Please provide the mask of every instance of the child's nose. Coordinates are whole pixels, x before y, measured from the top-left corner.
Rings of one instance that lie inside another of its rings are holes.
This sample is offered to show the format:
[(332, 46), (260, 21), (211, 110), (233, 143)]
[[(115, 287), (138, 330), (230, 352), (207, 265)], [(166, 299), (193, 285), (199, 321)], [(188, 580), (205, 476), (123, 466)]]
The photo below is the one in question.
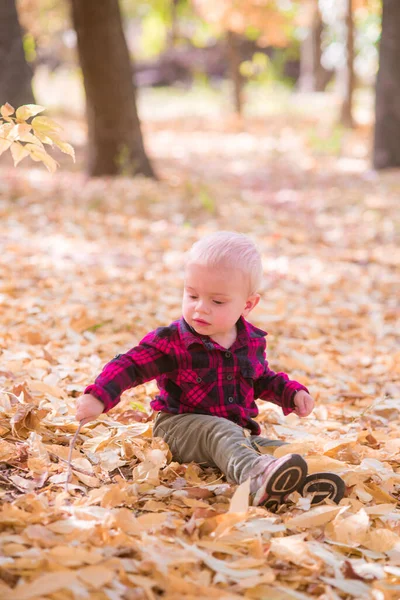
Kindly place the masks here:
[(199, 299), (197, 303), (196, 308), (198, 312), (209, 312), (208, 305), (206, 301), (202, 299)]

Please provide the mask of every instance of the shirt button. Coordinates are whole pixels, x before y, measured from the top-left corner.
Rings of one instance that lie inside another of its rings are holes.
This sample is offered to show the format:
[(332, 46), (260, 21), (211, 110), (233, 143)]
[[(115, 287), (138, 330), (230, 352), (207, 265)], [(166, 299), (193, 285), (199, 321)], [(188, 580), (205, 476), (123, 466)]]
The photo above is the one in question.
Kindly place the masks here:
[(229, 403), (233, 403), (234, 402), (234, 398), (233, 397), (229, 397), (228, 400)]
[(229, 380), (229, 381), (233, 379), (233, 375), (229, 374), (227, 376), (227, 380)]
[(196, 380), (197, 383), (199, 383), (203, 380), (199, 377), (197, 377)]
[(226, 358), (230, 358), (232, 356), (230, 352), (226, 352), (225, 355)]

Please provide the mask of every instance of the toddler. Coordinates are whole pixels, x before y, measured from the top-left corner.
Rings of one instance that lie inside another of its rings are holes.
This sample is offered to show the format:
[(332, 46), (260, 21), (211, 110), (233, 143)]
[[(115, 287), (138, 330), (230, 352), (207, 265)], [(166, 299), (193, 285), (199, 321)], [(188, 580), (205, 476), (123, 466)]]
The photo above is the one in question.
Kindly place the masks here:
[[(184, 274), (182, 317), (168, 326), (159, 328), (146, 335), (139, 344), (124, 354), (119, 354), (112, 360), (78, 400), (76, 418), (85, 423), (108, 411), (118, 403), (123, 391), (153, 379), (158, 383), (159, 394), (151, 403), (153, 410), (158, 411), (152, 434), (163, 438), (169, 446), (175, 461), (217, 466), (229, 481), (239, 484), (250, 478), (250, 490), (253, 505), (263, 505), (274, 511), (294, 491), (311, 496), (313, 504), (322, 503), (326, 497), (338, 503), (344, 495), (344, 482), (334, 473), (319, 473), (307, 477), (307, 463), (299, 454), (288, 454), (275, 460), (270, 454), (259, 454), (257, 447), (278, 447), (285, 442), (260, 437), (260, 425), (253, 419), (259, 414), (255, 399), (267, 400), (281, 406), (285, 415), (294, 412), (301, 417), (309, 415), (314, 407), (314, 400), (303, 385), (290, 379), (285, 373), (275, 373), (269, 367), (266, 358), (266, 333), (251, 324), (245, 319), (260, 301), (258, 291), (262, 276), (261, 256), (250, 239), (243, 234), (231, 232), (219, 232), (205, 237), (193, 245), (187, 255)], [(245, 437), (244, 428), (251, 433)]]

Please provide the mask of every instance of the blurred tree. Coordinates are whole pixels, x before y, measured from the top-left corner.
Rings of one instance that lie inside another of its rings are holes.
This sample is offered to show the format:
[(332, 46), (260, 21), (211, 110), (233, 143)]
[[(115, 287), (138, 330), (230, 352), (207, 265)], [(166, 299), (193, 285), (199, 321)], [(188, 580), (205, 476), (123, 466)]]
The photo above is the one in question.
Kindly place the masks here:
[(120, 0), (121, 11), (124, 19), (139, 24), (135, 38), (135, 56), (144, 59), (150, 59), (176, 47), (186, 37), (185, 32), (181, 33), (181, 24), (193, 31), (196, 19), (189, 4), (189, 0)]
[(35, 102), (32, 90), (32, 71), (26, 60), (24, 52), (21, 27), (19, 23), (15, 0), (0, 0), (0, 62), (1, 66), (0, 73), (0, 103), (7, 102), (15, 106), (27, 104), (31, 104)]
[(142, 174), (149, 177), (156, 177), (145, 151), (136, 104), (136, 94), (129, 54), (122, 26), (121, 16), (118, 0), (71, 0), (73, 22), (77, 34), (78, 50), (83, 76), (86, 95), (89, 145), (89, 153), (88, 170), (90, 175), (95, 176), (124, 174), (129, 175)]
[(213, 24), (217, 32), (226, 35), (229, 65), (229, 69), (233, 83), (235, 109), (240, 115), (243, 107), (243, 78), (240, 73), (239, 67), (242, 60), (238, 48), (239, 37), (251, 33), (253, 39), (257, 39), (257, 43), (261, 46), (286, 46), (288, 42), (290, 26), (293, 25), (293, 19), (297, 6), (298, 0), (289, 1), (286, 5), (278, 0), (238, 0), (234, 2), (230, 0), (192, 0), (194, 6), (199, 15), (207, 22)]
[(346, 60), (343, 73), (344, 85), (343, 101), (342, 102), (340, 120), (341, 124), (350, 128), (354, 126), (353, 109), (353, 99), (355, 79), (354, 70), (354, 17), (353, 13), (354, 5), (354, 0), (346, 0), (345, 28), (346, 32), (346, 42), (345, 46), (346, 50)]
[(243, 110), (243, 94), (244, 78), (240, 71), (240, 67), (242, 60), (240, 49), (240, 36), (234, 32), (228, 30), (226, 35), (227, 49), (227, 54), (229, 69), (229, 73), (233, 86), (234, 102), (235, 110), (238, 115), (241, 115)]
[(322, 35), (324, 26), (318, 2), (303, 5), (307, 12), (306, 21), (306, 34), (301, 43), (300, 64), (300, 76), (298, 84), (300, 91), (307, 92), (319, 92), (324, 91), (332, 73), (325, 69), (321, 62), (322, 52)]
[(379, 57), (379, 69), (376, 84), (375, 132), (374, 137), (373, 164), (376, 169), (381, 169), (395, 167), (400, 167), (400, 39), (400, 0), (383, 0), (382, 29)]
[(172, 48), (174, 47), (179, 37), (178, 9), (177, 11), (179, 0), (170, 0), (170, 7), (171, 21), (170, 26), (167, 37), (167, 47)]

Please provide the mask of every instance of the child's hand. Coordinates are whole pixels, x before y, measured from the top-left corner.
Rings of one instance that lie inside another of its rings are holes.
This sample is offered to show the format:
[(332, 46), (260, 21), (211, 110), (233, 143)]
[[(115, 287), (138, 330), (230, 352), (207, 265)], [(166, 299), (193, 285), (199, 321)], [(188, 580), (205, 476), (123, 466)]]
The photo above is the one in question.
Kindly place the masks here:
[(104, 406), (102, 402), (94, 396), (90, 394), (84, 394), (78, 399), (77, 403), (76, 420), (81, 422), (83, 424), (95, 419), (104, 412)]
[(305, 417), (309, 415), (313, 411), (314, 407), (314, 401), (312, 397), (308, 393), (303, 390), (299, 390), (294, 396), (295, 412), (299, 417)]

